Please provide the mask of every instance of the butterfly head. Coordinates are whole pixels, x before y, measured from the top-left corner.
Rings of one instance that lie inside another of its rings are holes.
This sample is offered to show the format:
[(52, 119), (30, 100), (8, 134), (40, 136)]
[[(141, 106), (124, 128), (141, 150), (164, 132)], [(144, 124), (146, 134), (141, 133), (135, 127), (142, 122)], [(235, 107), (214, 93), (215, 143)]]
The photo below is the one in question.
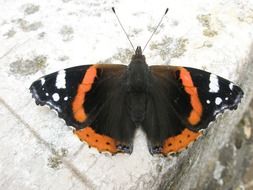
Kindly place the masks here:
[(145, 57), (142, 53), (142, 49), (141, 46), (137, 46), (136, 51), (135, 49), (135, 53), (132, 57), (132, 61), (136, 60), (138, 60), (136, 59), (141, 60), (145, 62)]
[(137, 46), (135, 53), (135, 55), (142, 55), (142, 50), (141, 46)]

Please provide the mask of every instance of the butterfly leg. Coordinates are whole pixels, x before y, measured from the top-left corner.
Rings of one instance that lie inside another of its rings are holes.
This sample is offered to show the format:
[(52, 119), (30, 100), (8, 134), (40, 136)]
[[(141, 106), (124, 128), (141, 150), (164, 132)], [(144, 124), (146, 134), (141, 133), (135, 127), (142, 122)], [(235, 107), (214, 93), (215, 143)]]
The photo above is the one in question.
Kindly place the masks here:
[(124, 153), (131, 154), (133, 150), (133, 143), (125, 144), (127, 143), (120, 143), (116, 145), (118, 153), (119, 152)]
[(155, 144), (149, 141), (148, 144), (148, 148), (151, 155), (157, 154), (161, 154), (163, 146), (160, 144)]

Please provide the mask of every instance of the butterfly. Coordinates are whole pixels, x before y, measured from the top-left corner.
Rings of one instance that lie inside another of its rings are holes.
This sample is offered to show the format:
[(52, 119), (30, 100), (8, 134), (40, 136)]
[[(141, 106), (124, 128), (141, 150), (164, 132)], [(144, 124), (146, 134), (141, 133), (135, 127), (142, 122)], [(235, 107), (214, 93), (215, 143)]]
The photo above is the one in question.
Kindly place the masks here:
[(128, 66), (117, 64), (104, 64), (84, 65), (66, 69), (44, 76), (32, 83), (30, 91), (37, 104), (42, 106), (47, 105), (51, 108), (57, 111), (59, 117), (65, 120), (67, 125), (74, 127), (74, 133), (78, 136), (81, 141), (85, 141), (89, 146), (97, 148), (99, 152), (109, 151), (113, 154), (120, 153), (118, 152), (131, 154), (133, 150), (133, 140), (136, 129), (141, 128), (146, 135), (148, 143), (148, 147), (151, 154), (161, 154), (166, 155), (181, 151), (198, 138), (202, 134), (202, 130), (207, 128), (211, 121), (214, 121), (217, 115), (223, 112), (227, 109), (231, 110), (236, 109), (243, 96), (242, 89), (230, 81), (211, 73), (198, 69), (187, 67), (160, 65), (148, 66), (140, 46), (139, 45), (136, 49)]

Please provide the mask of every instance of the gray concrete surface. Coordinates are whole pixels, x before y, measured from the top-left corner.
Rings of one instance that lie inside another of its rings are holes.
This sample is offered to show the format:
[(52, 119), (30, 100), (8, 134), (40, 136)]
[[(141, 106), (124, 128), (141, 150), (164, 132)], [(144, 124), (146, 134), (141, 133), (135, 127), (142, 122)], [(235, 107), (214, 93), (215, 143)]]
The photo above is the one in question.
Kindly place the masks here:
[[(9, 1), (1, 0), (0, 5), (0, 132), (0, 145), (1, 149), (0, 160), (0, 189), (53, 189), (128, 189), (224, 189), (235, 186), (239, 183), (232, 177), (237, 173), (229, 173), (225, 179), (222, 174), (226, 171), (231, 171), (222, 158), (227, 158), (236, 156), (235, 146), (231, 140), (237, 124), (247, 108), (252, 97), (253, 61), (253, 18), (253, 1), (227, 1), (223, 0), (205, 1), (201, 0), (193, 1), (131, 1), (93, 1), (69, 0), (45, 1), (13, 0)], [(111, 6), (115, 6), (122, 21), (135, 45), (144, 45), (150, 34), (166, 7), (171, 8), (162, 25), (145, 52), (148, 64), (165, 64), (189, 66), (204, 69), (229, 79), (241, 86), (245, 92), (245, 97), (237, 111), (226, 113), (206, 131), (204, 136), (195, 143), (191, 147), (175, 157), (152, 157), (149, 153), (144, 135), (140, 132), (136, 134), (133, 155), (116, 155), (100, 154), (94, 149), (90, 149), (73, 135), (71, 130), (48, 108), (36, 106), (30, 94), (28, 89), (32, 81), (43, 75), (60, 69), (77, 65), (104, 62), (128, 64), (132, 53), (131, 48), (124, 36), (114, 16), (110, 10)]]

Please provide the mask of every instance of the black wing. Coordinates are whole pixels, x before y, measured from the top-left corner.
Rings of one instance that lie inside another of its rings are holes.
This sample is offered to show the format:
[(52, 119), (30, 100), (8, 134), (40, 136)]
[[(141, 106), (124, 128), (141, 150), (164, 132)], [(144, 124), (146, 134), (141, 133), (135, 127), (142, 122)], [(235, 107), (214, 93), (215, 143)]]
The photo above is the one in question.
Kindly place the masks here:
[[(101, 151), (107, 150), (111, 150), (109, 144), (115, 143), (114, 139), (121, 142), (129, 142), (132, 140), (134, 132), (134, 126), (126, 113), (126, 106), (125, 102), (126, 90), (126, 83), (125, 78), (127, 67), (123, 65), (103, 64), (99, 64), (95, 65), (85, 65), (67, 69), (47, 75), (37, 80), (31, 85), (30, 90), (38, 105), (47, 105), (58, 112), (59, 117), (63, 118), (66, 122), (66, 124), (76, 128), (78, 137), (86, 141), (89, 145), (97, 148)], [(102, 140), (104, 144), (108, 144), (107, 148), (99, 144)], [(88, 139), (85, 137), (92, 136)]]
[(166, 154), (170, 152), (176, 152), (187, 146), (192, 141), (196, 139), (200, 135), (198, 131), (207, 127), (210, 122), (214, 120), (216, 115), (223, 112), (226, 109), (236, 109), (243, 95), (242, 90), (237, 86), (231, 82), (225, 79), (204, 71), (196, 69), (184, 67), (162, 66), (150, 66), (150, 77), (149, 98), (147, 108), (146, 119), (144, 123), (144, 130), (146, 132), (151, 145), (151, 152), (156, 153), (153, 147), (162, 146), (162, 150), (158, 150)]

